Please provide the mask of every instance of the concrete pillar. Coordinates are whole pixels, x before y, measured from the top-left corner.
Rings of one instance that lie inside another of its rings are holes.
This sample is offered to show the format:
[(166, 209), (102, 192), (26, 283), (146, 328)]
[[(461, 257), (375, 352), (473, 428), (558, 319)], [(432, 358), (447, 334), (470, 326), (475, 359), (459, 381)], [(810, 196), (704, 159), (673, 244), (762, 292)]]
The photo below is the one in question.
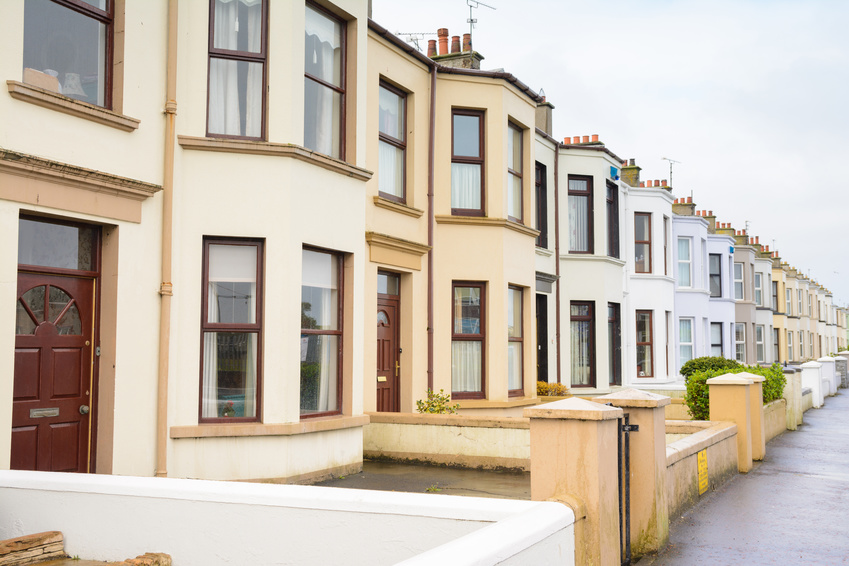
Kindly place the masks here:
[[(525, 409), (522, 414), (530, 419), (531, 459), (531, 496), (534, 501), (558, 500), (571, 506), (576, 513), (576, 564), (620, 565), (620, 536), (618, 482), (618, 419), (624, 415), (621, 409), (574, 397)], [(585, 515), (585, 520), (580, 520), (581, 513)]]
[(672, 402), (669, 397), (635, 389), (625, 389), (612, 394), (596, 397), (594, 401), (602, 403), (611, 403), (629, 415), (630, 425), (639, 425), (639, 431), (630, 434), (630, 535), (632, 555), (638, 557), (664, 547), (668, 541), (669, 531), (665, 418), (665, 406)]
[(765, 455), (765, 420), (763, 406), (763, 384), (765, 377), (747, 372), (742, 372), (734, 375), (751, 380), (752, 384), (750, 388), (750, 414), (752, 446), (752, 459), (758, 461), (762, 461)]
[(785, 368), (784, 371), (786, 382), (782, 396), (786, 401), (786, 430), (796, 430), (798, 425), (802, 424), (801, 395), (801, 375), (794, 368)]
[(824, 355), (816, 361), (822, 364), (821, 372), (823, 381), (828, 385), (828, 392), (823, 394), (830, 396), (836, 394), (838, 385), (835, 368), (835, 359)]
[(746, 473), (752, 469), (752, 443), (750, 409), (751, 385), (752, 381), (737, 374), (726, 374), (706, 380), (709, 387), (710, 421), (727, 421), (734, 422), (737, 426), (738, 472)]
[(812, 389), (813, 405), (816, 409), (823, 406), (824, 399), (822, 390), (821, 369), (821, 364), (814, 361), (810, 361), (801, 365), (802, 371), (801, 381), (802, 383), (802, 388), (808, 388)]

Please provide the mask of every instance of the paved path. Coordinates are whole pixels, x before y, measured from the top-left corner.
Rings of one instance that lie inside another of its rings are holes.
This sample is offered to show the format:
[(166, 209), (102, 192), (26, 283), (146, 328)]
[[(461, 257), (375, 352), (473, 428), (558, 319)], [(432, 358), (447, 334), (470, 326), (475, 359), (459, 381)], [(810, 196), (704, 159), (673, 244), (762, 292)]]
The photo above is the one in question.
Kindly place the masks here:
[(657, 556), (646, 556), (638, 562), (638, 566), (697, 565), (849, 565), (849, 390), (841, 389), (839, 395), (826, 398), (824, 408), (806, 411), (803, 425), (795, 432), (786, 432), (768, 443), (764, 461), (747, 474), (741, 474), (704, 499), (682, 517), (673, 519), (669, 546)]

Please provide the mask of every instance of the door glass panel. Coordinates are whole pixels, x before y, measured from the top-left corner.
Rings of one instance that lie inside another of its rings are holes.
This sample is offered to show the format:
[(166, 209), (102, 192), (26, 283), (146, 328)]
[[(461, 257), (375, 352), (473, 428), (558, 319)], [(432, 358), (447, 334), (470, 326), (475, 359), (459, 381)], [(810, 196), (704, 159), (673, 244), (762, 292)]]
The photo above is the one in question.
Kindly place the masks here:
[(27, 305), (34, 315), (37, 323), (39, 323), (45, 320), (44, 311), (46, 286), (42, 285), (29, 290), (21, 297), (21, 301)]
[(82, 335), (82, 324), (79, 312), (77, 308), (76, 304), (72, 304), (68, 310), (59, 321), (56, 321), (57, 330), (59, 335)]
[(390, 322), (389, 321), (387, 314), (383, 311), (379, 311), (378, 314), (378, 325), (388, 326)]
[(95, 270), (94, 255), (96, 240), (96, 228), (85, 226), (74, 226), (50, 223), (46, 221), (22, 218), (19, 222), (18, 257), (18, 264), (91, 271)]
[(399, 275), (380, 272), (378, 274), (378, 294), (399, 295), (400, 281)]
[(65, 292), (57, 287), (51, 286), (49, 289), (48, 313), (47, 320), (51, 321), (55, 323), (57, 318), (62, 312), (67, 304), (71, 301), (71, 297)]
[(16, 309), (16, 335), (31, 335), (35, 333), (36, 325), (24, 307), (22, 302), (18, 301)]

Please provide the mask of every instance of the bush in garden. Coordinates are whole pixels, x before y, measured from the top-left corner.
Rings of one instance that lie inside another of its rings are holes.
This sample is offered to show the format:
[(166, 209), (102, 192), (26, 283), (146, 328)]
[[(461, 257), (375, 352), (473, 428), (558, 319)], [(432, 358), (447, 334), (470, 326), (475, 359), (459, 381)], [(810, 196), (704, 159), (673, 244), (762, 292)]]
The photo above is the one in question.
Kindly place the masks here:
[(435, 393), (432, 389), (427, 389), (427, 400), (416, 400), (418, 414), (419, 413), (442, 414), (453, 414), (458, 412), (460, 405), (458, 404), (450, 405), (451, 398), (449, 394), (445, 394), (443, 389), (440, 389), (439, 393)]
[[(716, 367), (724, 364), (716, 361), (693, 364), (697, 366), (703, 366), (707, 369), (693, 371), (687, 378), (687, 389), (684, 399), (694, 420), (709, 420), (709, 387), (706, 381), (711, 378), (726, 374), (733, 374), (746, 372), (763, 376), (766, 380), (762, 383), (763, 397), (762, 402), (766, 404), (781, 398), (786, 381), (782, 366), (776, 363), (766, 368), (759, 366), (745, 366), (731, 360), (725, 360), (734, 364), (736, 366)], [(724, 360), (723, 358), (698, 358), (690, 362), (696, 362), (700, 360)], [(684, 367), (680, 373), (684, 373)]]
[(543, 381), (537, 381), (537, 396), (565, 396), (569, 395), (568, 389), (563, 383), (550, 383)]

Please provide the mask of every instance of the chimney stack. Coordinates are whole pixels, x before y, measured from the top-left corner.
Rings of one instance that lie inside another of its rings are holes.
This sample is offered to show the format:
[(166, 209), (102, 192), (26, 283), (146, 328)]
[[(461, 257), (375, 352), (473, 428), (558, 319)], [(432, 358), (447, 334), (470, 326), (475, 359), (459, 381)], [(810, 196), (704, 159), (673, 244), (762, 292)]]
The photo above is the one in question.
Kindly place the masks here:
[(438, 38), (438, 55), (430, 57), (442, 65), (448, 67), (471, 69), (480, 69), (480, 63), (484, 57), (471, 49), (471, 38), (470, 34), (464, 34), (463, 39), (462, 50), (461, 51), (460, 35), (451, 36), (450, 53), (448, 44), (449, 36), (449, 30), (446, 28), (439, 28), (437, 32)]
[(623, 165), (620, 174), (621, 180), (632, 187), (643, 187), (645, 184), (640, 182), (640, 174), (641, 168), (635, 164), (635, 158), (630, 158), (627, 165)]

